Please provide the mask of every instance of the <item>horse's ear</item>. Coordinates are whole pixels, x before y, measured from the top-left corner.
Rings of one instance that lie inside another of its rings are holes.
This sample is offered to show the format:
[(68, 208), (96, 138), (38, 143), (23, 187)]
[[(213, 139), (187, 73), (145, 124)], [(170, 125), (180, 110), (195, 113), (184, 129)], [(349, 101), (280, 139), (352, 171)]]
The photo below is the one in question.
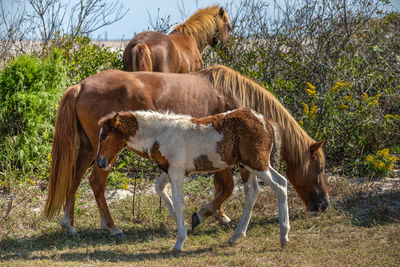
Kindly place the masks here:
[(111, 127), (116, 128), (119, 122), (119, 113), (117, 112), (109, 121)]
[(223, 7), (220, 7), (219, 12), (219, 16), (222, 17), (224, 16), (225, 11)]
[(323, 141), (316, 142), (310, 145), (310, 149), (311, 157), (312, 158), (314, 159), (316, 155), (316, 153), (318, 150), (318, 149), (322, 148), (322, 147), (325, 142), (325, 140), (321, 140)]

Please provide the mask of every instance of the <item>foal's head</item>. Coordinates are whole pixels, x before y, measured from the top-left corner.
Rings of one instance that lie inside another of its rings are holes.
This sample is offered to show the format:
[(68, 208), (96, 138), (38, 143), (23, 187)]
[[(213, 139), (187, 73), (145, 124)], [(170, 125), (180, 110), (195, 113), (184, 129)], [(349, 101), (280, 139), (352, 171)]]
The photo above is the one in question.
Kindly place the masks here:
[(115, 113), (107, 116), (103, 118), (99, 121), (100, 130), (98, 148), (96, 162), (99, 168), (108, 170), (111, 166), (114, 159), (116, 155), (120, 152), (126, 147), (129, 137), (134, 136), (138, 128), (138, 123), (136, 118), (132, 112), (124, 112)]
[(303, 173), (300, 168), (288, 165), (287, 170), (287, 176), (306, 205), (311, 211), (323, 211), (329, 206), (329, 196), (326, 184), (325, 167), (325, 162), (324, 155), (322, 151), (322, 146), (325, 141), (317, 142), (310, 145), (308, 156), (310, 157), (308, 166)]
[(224, 7), (220, 7), (217, 16), (217, 31), (213, 38), (210, 40), (209, 45), (213, 47), (217, 45), (218, 41), (221, 41), (222, 44), (224, 44), (224, 48), (226, 48), (226, 44), (229, 44), (231, 25), (230, 20), (227, 13), (223, 8)]

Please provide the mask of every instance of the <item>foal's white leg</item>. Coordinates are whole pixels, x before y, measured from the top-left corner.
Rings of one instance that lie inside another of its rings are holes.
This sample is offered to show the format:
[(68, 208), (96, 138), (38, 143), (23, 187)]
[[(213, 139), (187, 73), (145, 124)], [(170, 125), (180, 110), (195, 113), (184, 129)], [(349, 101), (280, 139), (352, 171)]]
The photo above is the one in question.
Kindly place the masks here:
[(155, 189), (157, 193), (162, 199), (166, 205), (170, 214), (176, 222), (176, 216), (174, 207), (172, 202), (165, 189), (165, 188), (168, 182), (169, 184), (169, 178), (167, 173), (163, 172), (162, 172), (156, 181), (155, 185)]
[(244, 205), (241, 218), (240, 219), (239, 223), (231, 239), (229, 242), (231, 244), (235, 243), (239, 238), (246, 236), (246, 233), (247, 229), (250, 219), (252, 210), (258, 195), (260, 188), (258, 184), (258, 182), (255, 175), (251, 173), (247, 181), (244, 185), (245, 202)]
[(72, 236), (76, 234), (77, 232), (74, 227), (73, 227), (71, 223), (71, 219), (69, 217), (69, 213), (66, 208), (66, 212), (65, 210), (64, 215), (61, 221), (61, 226), (65, 228), (67, 231), (67, 235)]
[(285, 243), (289, 242), (288, 233), (290, 229), (289, 217), (287, 199), (287, 179), (276, 171), (270, 165), (268, 171), (260, 171), (257, 175), (261, 178), (267, 183), (271, 186), (278, 200), (279, 211), (280, 237), (281, 244), (285, 246)]
[(182, 252), (182, 247), (187, 236), (186, 231), (184, 220), (183, 212), (184, 206), (183, 192), (183, 188), (184, 170), (179, 168), (170, 167), (168, 171), (171, 183), (172, 197), (173, 205), (175, 209), (177, 228), (178, 228), (177, 233), (177, 240), (173, 248), (173, 251), (178, 252)]

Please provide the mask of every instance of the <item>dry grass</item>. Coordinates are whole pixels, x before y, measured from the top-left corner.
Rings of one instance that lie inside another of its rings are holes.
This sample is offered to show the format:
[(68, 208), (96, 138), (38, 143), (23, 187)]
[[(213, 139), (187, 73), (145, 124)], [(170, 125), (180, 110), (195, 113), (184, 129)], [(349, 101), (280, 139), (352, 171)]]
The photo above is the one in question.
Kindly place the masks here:
[[(128, 237), (122, 241), (108, 237), (107, 233), (97, 230), (99, 226), (99, 217), (95, 202), (89, 191), (87, 183), (80, 187), (76, 208), (76, 226), (80, 237), (67, 237), (59, 226), (59, 220), (47, 222), (37, 213), (44, 202), (46, 192), (39, 187), (22, 185), (12, 191), (14, 197), (12, 207), (7, 217), (0, 219), (0, 261), (3, 266), (28, 265), (129, 265), (159, 266), (168, 265), (200, 266), (230, 265), (246, 266), (285, 265), (376, 265), (400, 266), (400, 187), (397, 179), (389, 190), (381, 191), (381, 183), (358, 184), (350, 183), (343, 179), (330, 179), (330, 190), (333, 204), (324, 214), (316, 214), (306, 211), (296, 194), (290, 191), (289, 202), (291, 224), (290, 245), (284, 250), (280, 250), (277, 210), (277, 203), (270, 189), (264, 187), (256, 203), (247, 236), (234, 247), (227, 246), (227, 241), (233, 233), (235, 223), (239, 218), (243, 201), (242, 186), (238, 191), (226, 204), (226, 210), (233, 220), (232, 225), (220, 226), (210, 219), (196, 229), (195, 233), (190, 233), (184, 247), (184, 252), (180, 255), (175, 255), (170, 252), (176, 237), (176, 227), (164, 206), (159, 215), (159, 198), (153, 195), (140, 194), (141, 207), (139, 217), (132, 218), (131, 210), (132, 198), (111, 202), (109, 206), (116, 222)], [(188, 194), (186, 199), (185, 214), (188, 224), (191, 213), (198, 208), (199, 204), (211, 197), (209, 192), (200, 192), (198, 188), (212, 188), (212, 180), (208, 178), (193, 179), (185, 186)], [(1, 216), (5, 215), (4, 210), (7, 206), (8, 199), (4, 193), (0, 199)]]

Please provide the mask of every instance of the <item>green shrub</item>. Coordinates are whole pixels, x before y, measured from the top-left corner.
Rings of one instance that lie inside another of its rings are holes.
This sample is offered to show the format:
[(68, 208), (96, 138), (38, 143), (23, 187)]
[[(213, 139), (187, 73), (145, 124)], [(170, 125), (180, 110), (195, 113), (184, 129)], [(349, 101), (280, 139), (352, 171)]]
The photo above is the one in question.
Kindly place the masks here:
[(64, 51), (64, 60), (67, 67), (67, 73), (71, 84), (76, 84), (87, 77), (107, 69), (122, 69), (122, 53), (119, 51), (113, 51), (113, 49), (109, 47), (101, 47), (98, 45), (91, 42), (90, 38), (78, 36), (73, 38), (67, 35), (59, 36), (52, 47), (58, 47)]
[(2, 175), (7, 176), (10, 172), (16, 174), (17, 179), (21, 179), (19, 175), (31, 173), (46, 173), (48, 166), (48, 155), (50, 154), (53, 129), (53, 121), (56, 111), (57, 103), (62, 92), (66, 86), (66, 69), (63, 63), (62, 53), (56, 50), (44, 60), (28, 55), (22, 55), (9, 62), (5, 68), (0, 72), (0, 134), (2, 137), (0, 141), (0, 169), (4, 171)]

